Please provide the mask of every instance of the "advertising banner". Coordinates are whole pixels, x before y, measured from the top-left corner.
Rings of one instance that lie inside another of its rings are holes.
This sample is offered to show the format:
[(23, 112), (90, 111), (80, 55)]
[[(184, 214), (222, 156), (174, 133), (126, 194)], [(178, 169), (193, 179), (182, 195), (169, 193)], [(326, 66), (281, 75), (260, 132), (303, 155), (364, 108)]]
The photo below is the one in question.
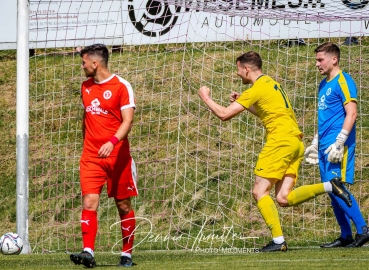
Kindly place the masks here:
[[(280, 1), (264, 0), (135, 0), (84, 0), (76, 1), (56, 0), (42, 1), (30, 0), (29, 27), (30, 48), (46, 48), (83, 46), (95, 43), (104, 43), (108, 45), (129, 45), (224, 41), (285, 39), (331, 37), (364, 36), (369, 35), (369, 1), (309, 0)], [(0, 24), (0, 49), (16, 49), (16, 27), (17, 5), (16, 1), (6, 1), (0, 13), (6, 23)]]

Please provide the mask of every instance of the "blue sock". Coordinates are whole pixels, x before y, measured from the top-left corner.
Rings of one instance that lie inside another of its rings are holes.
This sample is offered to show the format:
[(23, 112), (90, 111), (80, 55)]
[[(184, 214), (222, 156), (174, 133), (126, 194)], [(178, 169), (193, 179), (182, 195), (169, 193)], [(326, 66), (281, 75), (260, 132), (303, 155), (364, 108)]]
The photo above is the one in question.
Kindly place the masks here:
[(346, 215), (344, 211), (336, 200), (336, 198), (333, 194), (329, 193), (327, 194), (330, 196), (331, 200), (332, 207), (337, 221), (340, 227), (341, 231), (341, 237), (344, 239), (352, 239), (352, 232), (350, 222), (350, 218)]
[(362, 235), (364, 227), (366, 231), (366, 229), (367, 225), (362, 215), (359, 207), (356, 200), (352, 194), (350, 194), (350, 197), (352, 201), (352, 206), (348, 207), (345, 202), (341, 199), (335, 196), (336, 201), (349, 218), (352, 220), (355, 225), (357, 233)]

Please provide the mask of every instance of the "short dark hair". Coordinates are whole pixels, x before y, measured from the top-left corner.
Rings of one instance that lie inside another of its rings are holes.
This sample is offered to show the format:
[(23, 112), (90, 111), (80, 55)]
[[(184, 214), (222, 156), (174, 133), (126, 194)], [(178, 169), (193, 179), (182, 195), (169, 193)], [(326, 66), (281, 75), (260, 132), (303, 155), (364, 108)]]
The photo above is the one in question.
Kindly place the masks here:
[(327, 53), (333, 55), (337, 57), (338, 63), (340, 60), (340, 51), (339, 47), (335, 44), (331, 42), (326, 42), (326, 43), (319, 45), (314, 51), (315, 53), (322, 52)]
[(109, 52), (105, 44), (93, 44), (93, 45), (87, 46), (81, 50), (80, 55), (82, 57), (86, 54), (90, 56), (91, 55), (93, 55), (100, 56), (107, 67), (109, 56)]
[(255, 67), (261, 70), (262, 68), (262, 60), (260, 56), (257, 52), (251, 51), (250, 51), (241, 55), (236, 59), (236, 63), (239, 62), (242, 64), (247, 64), (251, 66)]

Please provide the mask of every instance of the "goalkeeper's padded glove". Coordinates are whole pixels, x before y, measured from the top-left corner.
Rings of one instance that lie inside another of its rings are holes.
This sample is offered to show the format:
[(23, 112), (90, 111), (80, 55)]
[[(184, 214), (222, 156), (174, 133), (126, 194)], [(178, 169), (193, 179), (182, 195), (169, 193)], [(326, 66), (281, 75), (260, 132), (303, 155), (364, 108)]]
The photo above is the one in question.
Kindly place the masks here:
[(336, 138), (336, 142), (331, 145), (326, 149), (324, 153), (327, 154), (328, 154), (328, 161), (332, 163), (336, 163), (341, 162), (343, 157), (344, 151), (344, 144), (346, 141), (348, 137), (349, 133), (347, 130), (342, 129), (341, 131)]
[(304, 152), (306, 162), (307, 162), (310, 164), (315, 165), (319, 163), (318, 156), (318, 135), (317, 133), (314, 137), (314, 138), (311, 145), (310, 146), (306, 148), (305, 153)]

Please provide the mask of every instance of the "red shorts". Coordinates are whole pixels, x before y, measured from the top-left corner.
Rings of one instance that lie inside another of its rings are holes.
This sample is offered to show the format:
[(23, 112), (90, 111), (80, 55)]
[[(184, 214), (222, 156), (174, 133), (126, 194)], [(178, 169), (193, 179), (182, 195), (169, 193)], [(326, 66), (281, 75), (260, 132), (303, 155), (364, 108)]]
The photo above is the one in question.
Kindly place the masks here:
[(100, 194), (105, 183), (107, 183), (107, 189), (108, 197), (113, 197), (117, 199), (126, 199), (126, 198), (138, 195), (137, 184), (136, 186), (137, 176), (136, 167), (134, 161), (131, 156), (119, 156), (103, 158), (82, 156), (80, 162), (80, 179), (82, 194), (83, 196), (87, 194)]

